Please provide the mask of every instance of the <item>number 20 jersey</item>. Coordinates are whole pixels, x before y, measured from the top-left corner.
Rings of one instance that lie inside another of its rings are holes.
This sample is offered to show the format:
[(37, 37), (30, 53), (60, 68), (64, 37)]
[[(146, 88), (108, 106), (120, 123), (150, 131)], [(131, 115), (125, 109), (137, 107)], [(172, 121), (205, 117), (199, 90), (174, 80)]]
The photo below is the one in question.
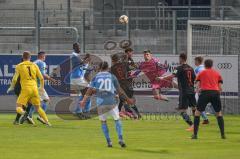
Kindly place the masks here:
[(99, 72), (92, 80), (90, 84), (90, 88), (91, 87), (96, 89), (97, 102), (97, 106), (110, 105), (118, 104), (117, 103), (116, 94), (116, 90), (120, 87), (117, 79), (114, 75), (108, 72)]

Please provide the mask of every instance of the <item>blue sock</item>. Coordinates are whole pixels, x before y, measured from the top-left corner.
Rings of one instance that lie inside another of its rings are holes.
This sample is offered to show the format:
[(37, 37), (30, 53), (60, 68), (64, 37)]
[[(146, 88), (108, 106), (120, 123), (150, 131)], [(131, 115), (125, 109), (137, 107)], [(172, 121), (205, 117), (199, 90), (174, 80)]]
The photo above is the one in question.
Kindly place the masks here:
[(81, 108), (79, 103), (83, 98), (83, 96), (79, 96), (78, 98), (77, 96), (76, 103), (76, 104), (74, 112), (77, 113), (82, 113), (82, 108)]
[(47, 103), (44, 101), (40, 102), (42, 103), (42, 108), (46, 113), (47, 109)]
[(31, 119), (33, 115), (33, 114), (35, 111), (35, 109), (33, 105), (30, 109), (28, 117), (29, 116)]
[(123, 139), (123, 135), (121, 134), (123, 134), (121, 121), (119, 120), (115, 120), (115, 126), (118, 136), (119, 141), (122, 141)]
[(101, 128), (102, 126), (102, 130), (106, 139), (108, 143), (111, 142), (111, 139), (110, 139), (108, 127), (106, 123), (102, 123)]
[(90, 98), (89, 98), (86, 103), (84, 110), (84, 112), (90, 112), (91, 106), (91, 102)]
[(203, 120), (208, 120), (208, 118), (205, 111), (203, 112), (201, 112), (201, 117), (202, 115)]

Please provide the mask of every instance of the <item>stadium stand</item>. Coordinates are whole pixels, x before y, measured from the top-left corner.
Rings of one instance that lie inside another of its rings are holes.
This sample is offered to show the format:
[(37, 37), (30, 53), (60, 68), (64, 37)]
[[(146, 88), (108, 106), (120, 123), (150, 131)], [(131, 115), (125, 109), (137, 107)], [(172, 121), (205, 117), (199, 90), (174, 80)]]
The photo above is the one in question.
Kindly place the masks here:
[[(173, 11), (177, 11), (176, 24), (176, 35), (177, 51), (186, 50), (186, 29), (188, 16), (188, 6), (171, 6), (170, 0), (160, 4), (160, 1), (154, 0), (139, 3), (127, 0), (116, 1), (116, 4), (112, 1), (105, 0), (104, 6), (99, 0), (71, 0), (70, 9), (71, 9), (70, 18), (70, 26), (75, 27), (79, 30), (80, 41), (85, 41), (85, 52), (96, 53), (112, 53), (104, 49), (104, 44), (108, 41), (114, 41), (118, 44), (123, 40), (128, 39), (126, 27), (118, 23), (116, 19), (120, 15), (125, 13), (130, 15), (130, 40), (132, 41), (135, 52), (140, 52), (144, 49), (149, 48), (154, 52), (165, 54), (173, 54), (173, 42), (174, 38), (173, 33)], [(20, 0), (16, 1), (12, 0), (0, 0), (0, 27), (35, 27), (34, 1)], [(4, 29), (0, 29), (0, 53), (18, 53), (24, 50), (29, 50), (34, 51), (35, 39), (35, 30), (24, 30), (18, 29), (12, 30)], [(64, 27), (68, 26), (68, 4), (66, 0), (42, 0), (37, 2), (37, 7), (40, 12), (40, 22), (42, 27)], [(75, 33), (67, 29), (57, 30), (41, 30), (40, 45), (42, 50), (46, 50), (50, 53), (66, 53), (72, 50), (71, 45), (75, 39)], [(235, 0), (225, 1), (223, 8), (219, 3), (213, 9), (213, 6), (204, 4), (204, 6), (195, 8), (193, 5), (190, 13), (191, 19), (221, 19), (220, 8), (224, 9), (223, 11), (224, 19), (240, 19), (240, 2)], [(82, 27), (83, 21), (83, 11), (85, 11), (85, 28)], [(123, 50), (119, 47), (115, 47), (114, 52)], [(82, 36), (83, 32), (85, 36)]]

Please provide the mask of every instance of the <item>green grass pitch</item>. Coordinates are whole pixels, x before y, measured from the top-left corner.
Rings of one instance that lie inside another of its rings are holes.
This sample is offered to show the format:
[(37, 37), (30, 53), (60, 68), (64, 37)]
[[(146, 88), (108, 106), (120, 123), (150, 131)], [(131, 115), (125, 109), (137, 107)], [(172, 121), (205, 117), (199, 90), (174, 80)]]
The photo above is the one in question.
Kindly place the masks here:
[(210, 125), (200, 127), (199, 139), (194, 141), (190, 139), (191, 133), (184, 131), (187, 126), (182, 120), (170, 119), (172, 120), (161, 120), (157, 121), (145, 120), (136, 121), (132, 120), (123, 120), (124, 135), (127, 146), (124, 150), (118, 146), (113, 120), (109, 120), (110, 135), (113, 141), (113, 148), (107, 148), (100, 126), (100, 121), (93, 119), (84, 121), (76, 120), (62, 120), (53, 115), (48, 115), (53, 127), (47, 127), (39, 123), (34, 127), (28, 124), (20, 125), (12, 125), (14, 114), (0, 114), (0, 158), (5, 159), (81, 159), (166, 159), (236, 159), (240, 158), (240, 116), (225, 116), (226, 135), (228, 139), (224, 140), (220, 139), (218, 128), (214, 117), (210, 117)]

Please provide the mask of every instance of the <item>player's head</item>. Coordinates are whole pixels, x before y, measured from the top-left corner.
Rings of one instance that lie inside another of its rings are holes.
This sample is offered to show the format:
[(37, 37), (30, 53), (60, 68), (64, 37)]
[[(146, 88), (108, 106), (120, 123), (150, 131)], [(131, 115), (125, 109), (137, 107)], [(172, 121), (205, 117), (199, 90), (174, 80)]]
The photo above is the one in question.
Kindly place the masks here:
[(203, 57), (199, 56), (197, 57), (195, 57), (194, 61), (195, 59), (195, 65), (197, 66), (201, 65), (203, 61)]
[(125, 55), (126, 53), (128, 57), (131, 58), (133, 54), (133, 49), (132, 48), (128, 48), (126, 49), (125, 50)]
[(31, 57), (31, 53), (28, 51), (24, 51), (22, 55), (22, 60), (25, 61), (30, 61)]
[(77, 42), (73, 44), (73, 49), (75, 53), (80, 53), (80, 47), (79, 42), (78, 44)]
[(143, 53), (144, 53), (144, 57), (145, 61), (148, 61), (152, 59), (152, 54), (150, 50), (144, 50)]
[(179, 56), (179, 60), (180, 64), (182, 64), (186, 63), (187, 59), (187, 57), (186, 53), (181, 53)]
[(85, 63), (89, 63), (91, 59), (91, 55), (87, 53), (86, 55), (85, 53), (85, 57), (84, 55), (83, 59)]
[(112, 63), (114, 64), (118, 62), (119, 62), (120, 58), (118, 54), (115, 54), (111, 56)]
[(204, 61), (204, 65), (206, 69), (212, 68), (213, 64), (213, 60), (209, 59), (207, 59)]
[(38, 56), (36, 57), (40, 60), (45, 61), (46, 57), (46, 53), (44, 51), (40, 51), (39, 53), (38, 51)]
[(99, 66), (99, 70), (102, 71), (108, 71), (109, 68), (108, 63), (109, 62), (104, 61), (100, 63)]

